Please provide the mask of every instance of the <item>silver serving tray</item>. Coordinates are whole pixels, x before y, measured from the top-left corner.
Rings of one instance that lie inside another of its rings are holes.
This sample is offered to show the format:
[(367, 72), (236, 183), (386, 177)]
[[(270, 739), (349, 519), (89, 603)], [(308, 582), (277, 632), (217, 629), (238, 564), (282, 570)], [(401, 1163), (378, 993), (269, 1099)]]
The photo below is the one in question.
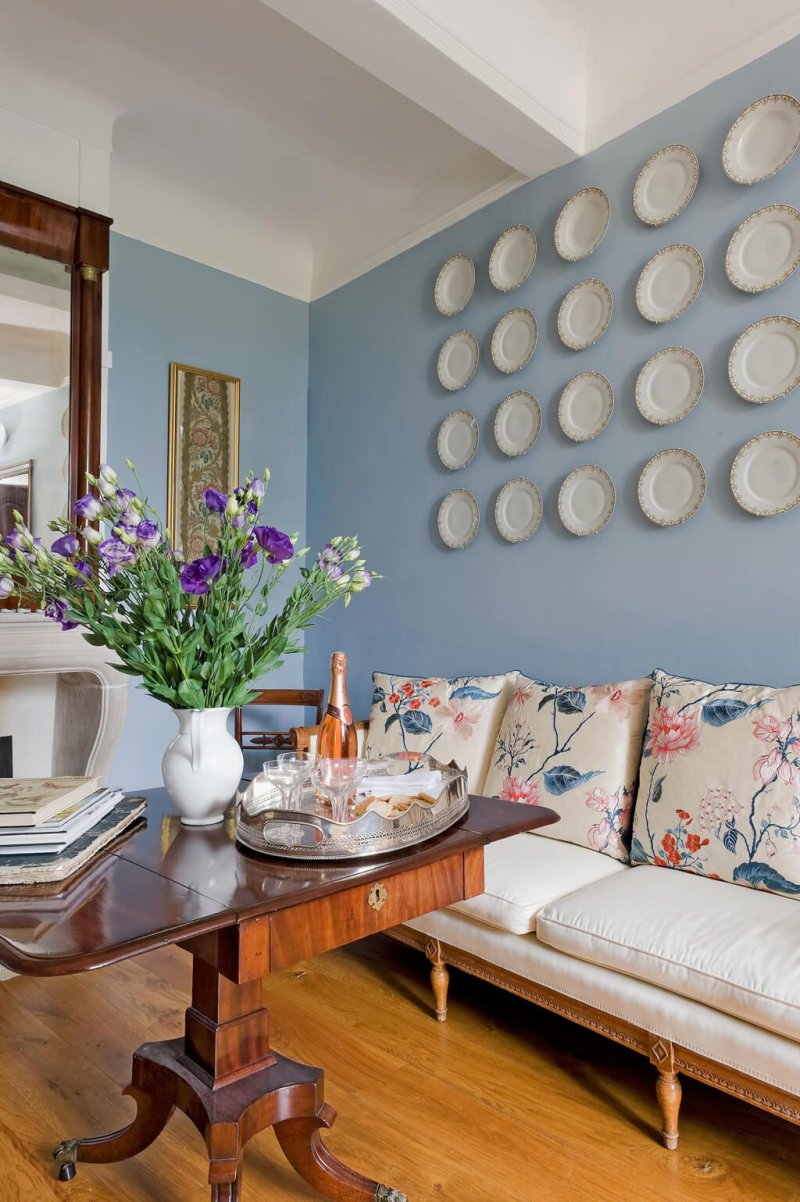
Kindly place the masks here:
[(285, 859), (312, 860), (343, 860), (380, 856), (409, 848), (444, 832), (467, 813), (469, 806), (466, 774), (455, 766), (445, 766), (431, 759), (423, 766), (439, 769), (443, 772), (443, 789), (434, 804), (428, 807), (416, 802), (398, 817), (386, 818), (372, 811), (345, 823), (334, 822), (319, 806), (311, 789), (303, 797), (303, 808), (298, 810), (271, 808), (254, 815), (249, 815), (240, 800), (236, 807), (236, 838), (255, 852)]

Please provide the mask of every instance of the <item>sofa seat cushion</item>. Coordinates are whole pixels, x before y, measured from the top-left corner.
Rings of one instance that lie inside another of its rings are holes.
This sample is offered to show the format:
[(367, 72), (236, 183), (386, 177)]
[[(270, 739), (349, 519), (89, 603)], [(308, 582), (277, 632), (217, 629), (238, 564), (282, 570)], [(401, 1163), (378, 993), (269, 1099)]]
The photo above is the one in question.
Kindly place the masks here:
[(454, 904), (451, 908), (487, 925), (516, 934), (525, 934), (536, 930), (536, 917), (542, 906), (564, 894), (620, 872), (632, 871), (627, 866), (590, 850), (567, 843), (560, 844), (526, 833), (505, 839), (487, 846), (484, 853), (485, 875), (485, 892), (479, 896)]
[(568, 954), (657, 985), (800, 1042), (800, 906), (793, 900), (659, 867), (637, 867), (553, 901), (541, 909), (537, 917), (537, 938)]

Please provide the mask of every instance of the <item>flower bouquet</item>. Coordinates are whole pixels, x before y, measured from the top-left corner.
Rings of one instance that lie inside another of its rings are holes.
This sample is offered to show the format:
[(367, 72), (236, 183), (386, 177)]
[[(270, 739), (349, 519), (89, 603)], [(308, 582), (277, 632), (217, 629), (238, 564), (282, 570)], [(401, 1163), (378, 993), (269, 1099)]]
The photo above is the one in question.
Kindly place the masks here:
[(239, 782), (243, 767), (241, 750), (226, 728), (228, 713), (255, 696), (252, 683), (279, 666), (286, 655), (302, 651), (300, 636), (328, 607), (370, 587), (376, 575), (367, 569), (356, 537), (334, 537), (309, 565), (300, 567), (298, 579), (278, 611), (268, 619), (269, 596), (292, 562), (308, 554), (308, 548), (296, 549), (297, 539), (259, 521), (269, 476), (249, 477), (228, 496), (212, 487), (202, 492), (206, 539), (203, 556), (187, 562), (143, 495), (121, 485), (114, 469), (104, 464), (98, 476), (86, 475), (91, 490), (75, 503), (75, 521), (60, 518), (49, 526), (58, 535), (48, 551), (15, 512), (15, 528), (0, 545), (0, 596), (35, 597), (64, 630), (83, 626), (86, 641), (114, 652), (118, 670), (141, 679), (143, 690), (175, 709), (181, 730), (165, 754), (163, 766), (166, 788), (186, 822), (197, 824), (219, 821)]

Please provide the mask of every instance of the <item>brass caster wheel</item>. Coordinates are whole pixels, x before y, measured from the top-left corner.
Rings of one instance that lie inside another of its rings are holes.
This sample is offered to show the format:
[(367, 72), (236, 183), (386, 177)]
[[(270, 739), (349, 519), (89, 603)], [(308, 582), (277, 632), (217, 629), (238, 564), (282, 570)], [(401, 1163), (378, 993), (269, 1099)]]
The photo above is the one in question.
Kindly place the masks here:
[(76, 1176), (76, 1168), (77, 1152), (79, 1140), (63, 1140), (53, 1151), (53, 1156), (58, 1166), (58, 1181), (63, 1182), (68, 1182)]

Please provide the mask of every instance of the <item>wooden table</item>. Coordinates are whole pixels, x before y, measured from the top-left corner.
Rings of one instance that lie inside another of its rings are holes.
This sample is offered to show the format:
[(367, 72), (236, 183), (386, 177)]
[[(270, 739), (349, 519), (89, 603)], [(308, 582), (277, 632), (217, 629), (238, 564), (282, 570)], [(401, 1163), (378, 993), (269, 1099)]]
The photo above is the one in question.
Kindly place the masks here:
[(74, 973), (113, 963), (161, 946), (177, 943), (193, 957), (192, 995), (182, 1038), (143, 1045), (134, 1053), (131, 1085), (124, 1091), (136, 1101), (136, 1115), (128, 1127), (108, 1135), (62, 1142), (55, 1151), (61, 1181), (75, 1176), (75, 1161), (103, 1163), (125, 1160), (152, 1144), (177, 1107), (189, 1117), (206, 1140), (212, 1202), (241, 1202), (243, 1146), (258, 1132), (272, 1126), (286, 1158), (304, 1180), (335, 1202), (405, 1202), (404, 1194), (358, 1174), (333, 1156), (321, 1140), (321, 1130), (330, 1127), (336, 1114), (323, 1100), (323, 1071), (289, 1060), (270, 1048), (268, 1012), (263, 1003), (262, 980), (269, 972), (477, 894), (483, 891), (483, 848), (491, 842), (556, 821), (552, 811), (473, 796), (468, 816), (448, 832), (407, 852), (367, 861), (313, 865), (256, 856), (235, 843), (232, 821), (205, 829), (183, 827), (170, 813), (165, 793), (150, 791), (147, 818), (67, 886), (0, 888), (0, 962), (16, 972), (42, 976)]

